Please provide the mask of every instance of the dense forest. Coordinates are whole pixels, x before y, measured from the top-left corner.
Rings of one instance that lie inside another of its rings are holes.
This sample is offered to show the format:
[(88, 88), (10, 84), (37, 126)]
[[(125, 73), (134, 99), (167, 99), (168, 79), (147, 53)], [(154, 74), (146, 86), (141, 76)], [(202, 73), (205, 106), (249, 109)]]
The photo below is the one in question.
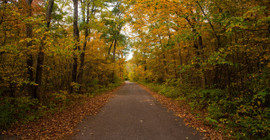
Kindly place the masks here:
[[(80, 94), (89, 94), (115, 85), (119, 85), (123, 79), (125, 71), (125, 59), (128, 49), (126, 36), (121, 33), (124, 28), (126, 20), (123, 13), (129, 8), (120, 1), (92, 0), (73, 1), (67, 0), (5, 0), (0, 2), (0, 26), (1, 30), (0, 35), (0, 41), (1, 45), (0, 52), (0, 98), (1, 102), (0, 106), (1, 114), (0, 124), (1, 128), (6, 128), (18, 120), (25, 119), (32, 120), (38, 117), (45, 110), (49, 110), (53, 109), (61, 102), (61, 106)], [(31, 114), (29, 118), (28, 114)]]
[[(265, 139), (270, 138), (270, 53), (270, 19), (269, 15), (270, 5), (269, 0), (126, 0), (1, 0), (0, 5), (0, 108), (0, 129), (7, 129), (16, 122), (35, 120), (47, 113), (71, 104), (72, 101), (85, 95), (89, 96), (121, 84), (126, 79), (143, 84), (161, 94), (176, 100), (184, 100), (195, 110), (201, 110), (205, 113), (202, 118), (206, 123), (221, 131), (230, 138), (243, 139)], [(132, 50), (133, 56), (129, 61), (125, 59)]]
[(269, 118), (270, 114), (270, 76), (269, 72), (270, 66), (269, 60), (270, 42), (269, 38), (270, 34), (270, 22), (269, 17), (270, 3), (266, 0), (190, 0), (183, 1), (172, 0), (136, 0), (128, 15), (132, 17), (131, 26), (136, 36), (132, 46), (134, 47), (134, 55), (128, 64), (132, 72), (129, 73), (129, 77), (135, 81), (139, 81), (166, 96), (180, 100), (186, 100), (194, 109), (205, 110), (208, 114), (204, 119), (209, 123), (219, 128), (223, 128), (236, 138), (257, 139), (266, 137), (269, 138), (270, 126)]

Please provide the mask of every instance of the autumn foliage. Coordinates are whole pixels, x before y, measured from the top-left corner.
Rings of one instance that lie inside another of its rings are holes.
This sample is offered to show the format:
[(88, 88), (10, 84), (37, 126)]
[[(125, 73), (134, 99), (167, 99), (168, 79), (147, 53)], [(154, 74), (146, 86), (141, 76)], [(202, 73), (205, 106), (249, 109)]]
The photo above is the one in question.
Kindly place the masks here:
[[(1, 0), (0, 5), (0, 128), (5, 129), (15, 122), (24, 120), (31, 121), (36, 119), (58, 107), (63, 108), (80, 94), (88, 95), (92, 93), (118, 84), (128, 76), (130, 80), (142, 82), (165, 96), (188, 102), (191, 108), (207, 112), (203, 119), (206, 124), (218, 129), (230, 138), (243, 139), (270, 139), (270, 110), (269, 106), (270, 100), (270, 55), (269, 51), (270, 21), (269, 13), (270, 7), (269, 0), (151, 0), (75, 0), (71, 1), (37, 0)], [(129, 47), (133, 47), (133, 58), (126, 63), (125, 58)], [(129, 38), (122, 33), (125, 28), (132, 31)]]
[(267, 0), (255, 1), (257, 0), (245, 1), (215, 0), (187, 0), (183, 1), (173, 0), (131, 0), (132, 6), (128, 15), (132, 17), (132, 28), (135, 35), (133, 45), (135, 49), (133, 58), (129, 62), (130, 69), (129, 77), (135, 81), (140, 81), (148, 83), (157, 83), (150, 85), (160, 93), (170, 97), (188, 101), (193, 108), (207, 111), (209, 114), (205, 120), (210, 124), (225, 131), (228, 136), (231, 135), (235, 138), (255, 139), (269, 137), (270, 128), (269, 126), (270, 112), (269, 108), (270, 94), (269, 84), (270, 55), (269, 38), (270, 34), (269, 13), (270, 8)]
[[(15, 122), (24, 120), (31, 121), (43, 115), (48, 111), (50, 112), (58, 107), (68, 106), (69, 101), (74, 99), (79, 94), (91, 94), (119, 84), (123, 79), (125, 70), (125, 55), (127, 45), (124, 37), (120, 38), (113, 38), (118, 41), (114, 43), (113, 51), (108, 51), (112, 40), (113, 33), (108, 31), (111, 25), (120, 26), (124, 26), (124, 23), (120, 23), (115, 20), (116, 15), (119, 20), (123, 16), (118, 16), (116, 12), (108, 9), (108, 4), (114, 9), (118, 9), (116, 1), (90, 0), (79, 1), (79, 13), (77, 23), (72, 24), (75, 19), (73, 13), (72, 1), (58, 1), (50, 0), (46, 1), (34, 0), (24, 0), (20, 1), (14, 0), (5, 0), (0, 2), (0, 66), (0, 125), (1, 129), (5, 129)], [(78, 26), (78, 37), (74, 38), (74, 27)], [(121, 29), (114, 29), (119, 32), (118, 36), (123, 34), (120, 33)]]

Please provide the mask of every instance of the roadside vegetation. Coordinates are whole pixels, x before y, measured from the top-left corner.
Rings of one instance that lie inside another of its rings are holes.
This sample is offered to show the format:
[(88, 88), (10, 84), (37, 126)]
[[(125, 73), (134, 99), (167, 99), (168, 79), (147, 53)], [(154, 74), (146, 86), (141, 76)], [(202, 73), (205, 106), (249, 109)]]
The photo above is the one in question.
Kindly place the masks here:
[(26, 96), (17, 98), (11, 97), (5, 98), (1, 100), (1, 110), (0, 114), (1, 118), (0, 121), (2, 132), (6, 132), (5, 130), (13, 126), (18, 127), (18, 125), (24, 125), (42, 118), (49, 116), (53, 116), (54, 114), (58, 114), (69, 109), (73, 109), (73, 107), (78, 105), (82, 105), (86, 103), (86, 101), (90, 100), (96, 96), (107, 92), (112, 90), (121, 85), (124, 81), (119, 80), (114, 83), (108, 85), (105, 87), (101, 87), (92, 92), (81, 94), (69, 94), (65, 91), (61, 91), (52, 93), (47, 93), (45, 98), (44, 96), (42, 100), (43, 101), (39, 101)]
[(63, 111), (77, 103), (118, 86), (122, 83), (125, 73), (125, 59), (128, 49), (126, 36), (119, 32), (124, 29), (125, 21), (123, 14), (126, 8), (121, 1), (91, 0), (75, 1), (44, 0), (25, 0), (21, 1), (13, 0), (2, 0), (0, 3), (0, 108), (0, 130), (5, 131), (15, 124), (26, 124), (47, 115)]
[(184, 100), (194, 109), (206, 111), (207, 115), (203, 118), (214, 127), (221, 130), (231, 138), (240, 139), (270, 139), (270, 125), (270, 74), (269, 19), (269, 3), (265, 0), (258, 1), (254, 0), (247, 1), (213, 0), (193, 0), (179, 1), (153, 0), (149, 1), (143, 0), (136, 0), (130, 11), (133, 18), (132, 28), (137, 40), (133, 42), (134, 54), (132, 60), (128, 61), (130, 79), (146, 85), (155, 91), (161, 94), (176, 100)]
[[(6, 130), (15, 123), (27, 123), (52, 113), (63, 111), (70, 106), (79, 102), (81, 98), (93, 97), (97, 94), (115, 87), (128, 77), (130, 80), (142, 83), (159, 93), (173, 99), (186, 101), (193, 109), (201, 110), (208, 114), (203, 118), (209, 124), (236, 139), (270, 139), (270, 44), (270, 35), (269, 0), (245, 0), (239, 1), (229, 0), (90, 0), (1, 0), (0, 4), (0, 131)], [(133, 52), (133, 58), (127, 62), (125, 59), (132, 46)]]

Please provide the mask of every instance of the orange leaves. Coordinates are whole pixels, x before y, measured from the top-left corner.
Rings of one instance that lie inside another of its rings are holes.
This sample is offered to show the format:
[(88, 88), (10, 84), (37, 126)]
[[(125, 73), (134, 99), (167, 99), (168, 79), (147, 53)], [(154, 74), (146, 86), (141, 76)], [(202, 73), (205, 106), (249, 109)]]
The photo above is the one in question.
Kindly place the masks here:
[(68, 137), (69, 137), (76, 132), (75, 128), (77, 124), (83, 120), (87, 115), (96, 115), (99, 110), (108, 100), (110, 98), (113, 96), (112, 92), (108, 92), (108, 93), (97, 96), (92, 98), (90, 97), (83, 96), (75, 102), (75, 104), (71, 106), (67, 109), (62, 112), (57, 113), (55, 114), (51, 114), (40, 119), (38, 121), (23, 125), (23, 124), (16, 125), (11, 129), (7, 131), (3, 131), (2, 134), (6, 135), (15, 136), (19, 136), (21, 140), (22, 139), (49, 139), (53, 140), (58, 139), (62, 139)]

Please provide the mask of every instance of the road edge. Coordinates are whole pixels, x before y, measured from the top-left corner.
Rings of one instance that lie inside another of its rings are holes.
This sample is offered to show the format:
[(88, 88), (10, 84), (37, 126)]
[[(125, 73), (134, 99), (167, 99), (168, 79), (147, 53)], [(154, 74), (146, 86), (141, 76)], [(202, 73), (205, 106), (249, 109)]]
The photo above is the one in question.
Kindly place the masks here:
[(174, 100), (171, 98), (166, 97), (153, 91), (144, 85), (137, 83), (140, 87), (144, 89), (148, 92), (163, 106), (174, 113), (174, 115), (180, 118), (182, 118), (185, 125), (193, 128), (204, 136), (203, 140), (204, 139), (214, 139), (223, 140), (227, 139), (223, 136), (221, 131), (219, 131), (219, 132), (213, 129), (212, 127), (204, 125), (203, 121), (198, 119), (196, 116), (191, 113), (191, 107), (187, 104), (183, 102), (175, 100)]

